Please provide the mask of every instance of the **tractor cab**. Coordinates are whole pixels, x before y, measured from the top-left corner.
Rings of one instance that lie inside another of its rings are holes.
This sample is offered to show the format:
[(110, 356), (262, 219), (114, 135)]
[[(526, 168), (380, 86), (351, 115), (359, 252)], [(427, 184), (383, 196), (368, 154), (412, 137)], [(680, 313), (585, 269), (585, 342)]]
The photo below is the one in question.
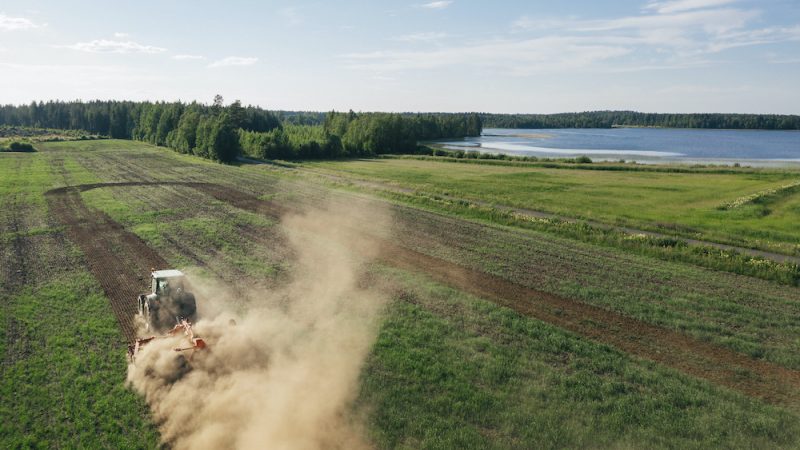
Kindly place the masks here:
[(151, 272), (151, 292), (156, 294), (158, 296), (169, 296), (180, 290), (184, 290), (184, 282), (185, 276), (181, 271), (172, 269), (170, 270), (161, 270)]
[(168, 270), (155, 270), (151, 272), (151, 292), (147, 294), (141, 294), (138, 298), (138, 314), (143, 318), (147, 328), (158, 331), (170, 328), (184, 319), (191, 321), (196, 321), (196, 304), (194, 295), (186, 291), (185, 274), (178, 270), (172, 269)]

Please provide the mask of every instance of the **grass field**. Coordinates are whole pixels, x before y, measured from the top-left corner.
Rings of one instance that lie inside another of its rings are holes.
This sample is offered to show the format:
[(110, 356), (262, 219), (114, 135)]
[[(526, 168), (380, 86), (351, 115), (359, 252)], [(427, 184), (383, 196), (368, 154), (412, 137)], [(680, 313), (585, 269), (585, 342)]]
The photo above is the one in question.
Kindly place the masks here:
[[(64, 236), (62, 228), (49, 217), (43, 193), (56, 184), (94, 181), (93, 176), (74, 162), (69, 154), (9, 154), (0, 157), (0, 222), (0, 241), (2, 245), (0, 256), (0, 316), (2, 365), (0, 369), (0, 445), (5, 448), (151, 448), (159, 442), (156, 428), (149, 420), (149, 411), (144, 402), (123, 385), (126, 343), (117, 325), (107, 299), (86, 269), (86, 262), (80, 253)], [(61, 160), (67, 170), (59, 176), (53, 173), (51, 162)]]
[(800, 217), (800, 190), (791, 190), (789, 195), (779, 195), (725, 210), (720, 207), (751, 195), (800, 181), (800, 173), (781, 171), (749, 171), (740, 174), (722, 173), (674, 173), (557, 169), (443, 162), (409, 159), (382, 159), (350, 161), (308, 162), (306, 166), (348, 176), (393, 183), (399, 186), (434, 194), (449, 194), (455, 197), (554, 213), (566, 216), (646, 229), (665, 230), (687, 236), (758, 248), (773, 249), (792, 254), (800, 252), (800, 229), (796, 226)]
[[(632, 355), (605, 341), (502, 306), (428, 274), (378, 262), (370, 267), (369, 280), (392, 300), (361, 377), (354, 413), (365, 420), (368, 439), (379, 448), (710, 448), (796, 448), (800, 438), (800, 403), (796, 394), (800, 354), (800, 289), (763, 280), (645, 256), (532, 230), (488, 225), (394, 204), (391, 240), (399, 247), (523, 287), (597, 308), (687, 338), (698, 348), (709, 345), (753, 362), (749, 369), (734, 361), (706, 367), (710, 375), (700, 376), (656, 355)], [(313, 177), (257, 165), (223, 166), (140, 143), (110, 140), (40, 144), (37, 154), (0, 155), (0, 224), (3, 310), (0, 314), (3, 394), (0, 411), (2, 447), (154, 447), (159, 437), (143, 401), (124, 386), (124, 341), (104, 294), (86, 268), (89, 262), (50, 213), (43, 192), (55, 187), (103, 182), (211, 182), (282, 206), (313, 205), (331, 193)], [(793, 180), (782, 174), (715, 175), (711, 184), (706, 175), (530, 169), (399, 160), (314, 163), (314, 168), (436, 192), (612, 222), (625, 210), (624, 223), (643, 226), (661, 222), (699, 229), (707, 238), (715, 237), (714, 220), (728, 224), (718, 236), (727, 240), (754, 240), (774, 223), (769, 246), (785, 246), (800, 235), (792, 225), (794, 195), (770, 203), (771, 214), (723, 221), (718, 205)], [(292, 260), (275, 219), (184, 185), (92, 188), (79, 195), (88, 207), (102, 212), (135, 234), (172, 265), (227, 284), (271, 289), (281, 284)], [(786, 376), (794, 390), (782, 397), (767, 397), (748, 387), (769, 385), (771, 378), (752, 369), (760, 364)], [(737, 387), (719, 381), (714, 373), (740, 369)], [(360, 202), (362, 197), (340, 193), (342, 203)]]

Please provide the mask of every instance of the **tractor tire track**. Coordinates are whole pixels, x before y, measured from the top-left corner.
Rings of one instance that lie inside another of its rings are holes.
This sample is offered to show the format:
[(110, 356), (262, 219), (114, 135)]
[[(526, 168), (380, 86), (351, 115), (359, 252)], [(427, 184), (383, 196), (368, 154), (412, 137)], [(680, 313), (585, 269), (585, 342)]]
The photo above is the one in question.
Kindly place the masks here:
[[(353, 230), (364, 237), (354, 250), (358, 252), (378, 245), (382, 250), (378, 259), (382, 264), (423, 274), (438, 282), (491, 301), (520, 313), (557, 326), (594, 341), (612, 346), (631, 355), (656, 362), (693, 376), (772, 403), (793, 406), (800, 406), (800, 372), (765, 361), (612, 311), (517, 284), (498, 276), (469, 268), (371, 236), (364, 230)], [(127, 337), (134, 337), (132, 319), (135, 309), (134, 297), (146, 286), (135, 281), (151, 267), (166, 267), (166, 262), (141, 240), (99, 211), (90, 211), (82, 202), (79, 192), (102, 187), (161, 185), (179, 185), (192, 187), (232, 206), (276, 219), (299, 210), (262, 199), (235, 189), (215, 184), (195, 182), (139, 182), (99, 183), (55, 189), (46, 193), (51, 210), (67, 227), (67, 233), (86, 253), (92, 270), (111, 300), (112, 306)], [(107, 246), (110, 241), (124, 244), (120, 252), (113, 251)], [(131, 255), (139, 264), (122, 265), (120, 259)]]
[(147, 288), (147, 281), (143, 276), (152, 268), (166, 268), (167, 262), (162, 258), (137, 236), (126, 230), (103, 212), (88, 209), (80, 197), (81, 189), (72, 187), (52, 189), (45, 194), (50, 211), (66, 228), (66, 234), (85, 254), (90, 271), (99, 282), (110, 301), (111, 307), (128, 342), (133, 341), (136, 337), (136, 330), (133, 319), (137, 311), (135, 298)]

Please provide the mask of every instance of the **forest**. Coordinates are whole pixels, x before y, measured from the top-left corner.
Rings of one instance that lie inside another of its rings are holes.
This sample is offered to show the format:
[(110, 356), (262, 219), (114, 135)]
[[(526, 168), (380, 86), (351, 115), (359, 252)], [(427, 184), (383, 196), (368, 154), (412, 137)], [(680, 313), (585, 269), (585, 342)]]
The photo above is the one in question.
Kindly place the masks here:
[(418, 141), (481, 135), (482, 123), (478, 114), (416, 114), (335, 112), (319, 113), (279, 111), (275, 112), (252, 106), (242, 106), (238, 100), (224, 107), (222, 97), (217, 96), (211, 105), (198, 103), (106, 101), (72, 102), (50, 101), (18, 106), (10, 105), (0, 106), (0, 125), (79, 130), (120, 139), (133, 139), (218, 161), (229, 162), (241, 155), (260, 158), (303, 159), (364, 156), (388, 153), (415, 153)]
[(630, 111), (593, 111), (585, 112), (550, 114), (480, 114), (486, 128), (523, 128), (532, 129), (555, 128), (597, 128), (630, 127), (693, 128), (716, 129), (752, 129), (775, 130), (800, 130), (800, 116), (796, 115), (699, 113), (689, 114), (645, 113)]
[(64, 101), (35, 102), (25, 105), (0, 105), (0, 125), (74, 130), (121, 139), (133, 139), (218, 161), (229, 162), (241, 155), (254, 158), (291, 160), (371, 156), (381, 154), (411, 154), (419, 152), (419, 141), (479, 136), (484, 128), (589, 128), (642, 127), (742, 129), (800, 130), (800, 116), (790, 115), (726, 114), (657, 114), (626, 111), (603, 111), (555, 114), (422, 113), (336, 112), (270, 111), (256, 106), (243, 106), (239, 100), (225, 106), (220, 95), (210, 105), (196, 102)]

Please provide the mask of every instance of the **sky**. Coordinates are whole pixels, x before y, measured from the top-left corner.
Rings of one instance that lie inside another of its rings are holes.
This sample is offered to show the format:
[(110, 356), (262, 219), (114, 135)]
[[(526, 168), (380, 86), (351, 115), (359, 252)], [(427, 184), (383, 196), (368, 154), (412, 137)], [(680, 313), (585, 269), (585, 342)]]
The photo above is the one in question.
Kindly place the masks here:
[(0, 0), (0, 103), (28, 103), (33, 100), (99, 99), (212, 101), (214, 94), (271, 109), (298, 110), (412, 111), (534, 113), (619, 109), (652, 112), (722, 112), (800, 114), (800, 0), (749, 0), (525, 1), (410, 0), (406, 1), (250, 1), (160, 0), (116, 1)]

